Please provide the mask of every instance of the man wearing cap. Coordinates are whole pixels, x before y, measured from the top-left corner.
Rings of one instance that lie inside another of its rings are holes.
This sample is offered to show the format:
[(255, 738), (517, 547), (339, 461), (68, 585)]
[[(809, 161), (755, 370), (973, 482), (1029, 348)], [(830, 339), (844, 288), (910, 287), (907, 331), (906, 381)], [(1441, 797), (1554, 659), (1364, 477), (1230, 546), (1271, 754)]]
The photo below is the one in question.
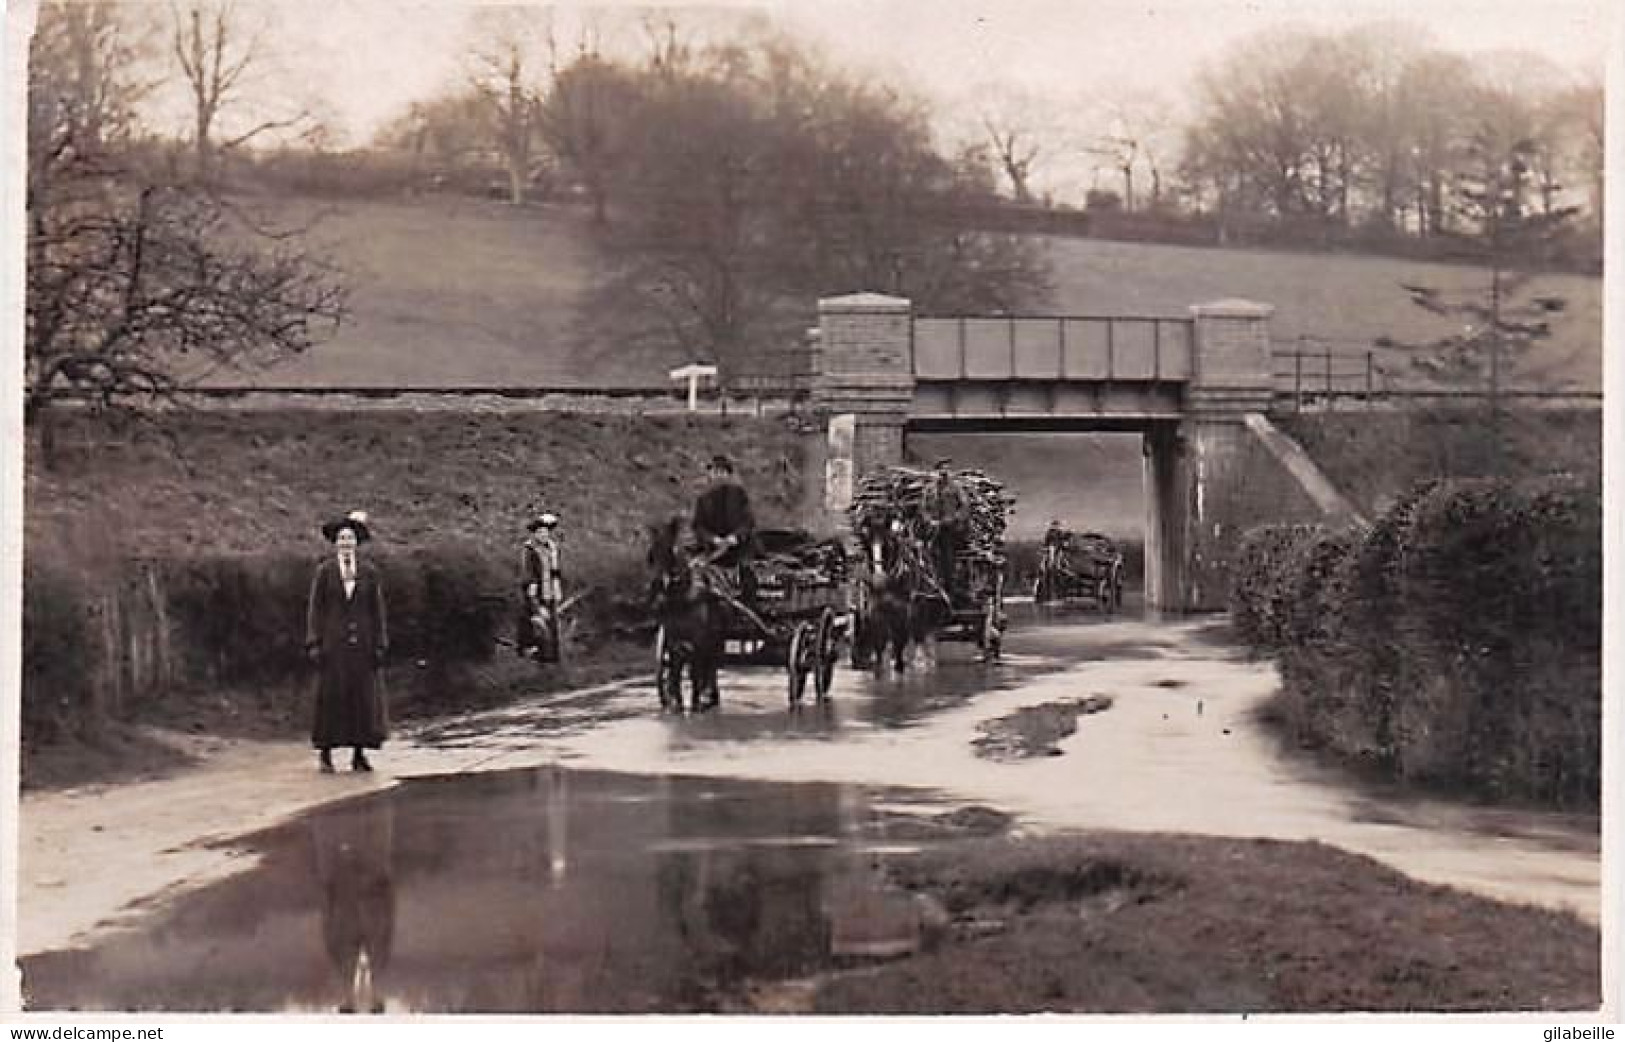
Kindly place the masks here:
[(734, 571), (739, 590), (747, 602), (754, 599), (754, 582), (748, 563), (751, 555), (755, 524), (748, 494), (735, 478), (732, 461), (725, 455), (719, 454), (712, 457), (707, 467), (708, 486), (696, 501), (690, 526), (699, 549), (717, 566)]
[(1071, 532), (1064, 527), (1059, 519), (1052, 519), (1044, 535), (1042, 544), (1045, 549), (1053, 548), (1057, 554), (1063, 558), (1070, 548), (1073, 536)]
[(560, 649), (558, 637), (559, 611), (562, 600), (562, 579), (560, 550), (555, 533), (560, 518), (549, 510), (532, 519), (527, 526), (529, 534), (522, 547), (521, 571), (522, 577), (522, 602), (517, 644), (520, 655), (533, 656), (539, 661), (558, 662)]
[(935, 470), (923, 496), (922, 513), (928, 525), (928, 537), (934, 552), (934, 563), (940, 583), (950, 595), (954, 589), (958, 553), (966, 538), (966, 500), (950, 469), (951, 460), (944, 458), (936, 461)]
[(307, 599), (306, 650), (318, 669), (312, 741), (318, 752), (321, 772), (332, 773), (331, 749), (346, 746), (353, 747), (352, 770), (371, 771), (364, 749), (380, 749), (387, 733), (387, 708), (379, 670), (388, 649), (385, 603), (380, 577), (375, 568), (359, 559), (358, 547), (371, 539), (365, 513), (355, 510), (343, 518), (321, 525), (322, 535), (333, 545), (334, 556), (319, 563)]

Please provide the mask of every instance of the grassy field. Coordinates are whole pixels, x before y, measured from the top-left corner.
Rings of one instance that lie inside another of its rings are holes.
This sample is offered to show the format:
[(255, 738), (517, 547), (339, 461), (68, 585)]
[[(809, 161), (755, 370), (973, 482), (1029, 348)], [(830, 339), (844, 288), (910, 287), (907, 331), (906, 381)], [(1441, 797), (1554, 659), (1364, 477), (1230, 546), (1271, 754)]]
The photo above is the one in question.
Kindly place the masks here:
[[(302, 218), (320, 210), (315, 240), (331, 253), (352, 283), (352, 317), (329, 344), (266, 375), (262, 382), (297, 384), (548, 385), (557, 384), (663, 384), (667, 369), (688, 359), (601, 342), (578, 332), (579, 311), (594, 277), (596, 251), (579, 211), (549, 205), (516, 209), (494, 202), (437, 198), (410, 202), (280, 203), (271, 207)], [(1304, 338), (1341, 350), (1365, 349), (1379, 335), (1415, 341), (1437, 336), (1444, 327), (1410, 302), (1398, 283), (1417, 282), (1452, 288), (1481, 286), (1487, 279), (1474, 269), (1383, 258), (1137, 244), (1055, 237), (1044, 242), (1054, 270), (1053, 313), (1186, 314), (1190, 304), (1241, 296), (1274, 305), (1273, 337), (1285, 348)], [(1555, 377), (1593, 390), (1601, 386), (1601, 279), (1559, 275), (1541, 281), (1542, 288), (1566, 296), (1570, 305), (1553, 341), (1538, 348)], [(815, 321), (814, 302), (808, 301), (807, 321)]]

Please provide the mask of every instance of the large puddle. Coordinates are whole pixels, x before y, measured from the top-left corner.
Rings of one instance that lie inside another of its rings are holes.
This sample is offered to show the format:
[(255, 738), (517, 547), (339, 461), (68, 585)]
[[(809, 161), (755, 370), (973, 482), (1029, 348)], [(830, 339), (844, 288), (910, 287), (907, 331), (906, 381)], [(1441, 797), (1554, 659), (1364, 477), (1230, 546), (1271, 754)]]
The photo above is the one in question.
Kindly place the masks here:
[[(839, 670), (833, 703), (788, 709), (782, 670), (729, 668), (720, 711), (693, 717), (661, 716), (647, 684), (552, 698), (435, 727), (385, 749), (379, 770), (405, 782), (231, 844), (254, 856), (254, 867), (215, 885), (153, 904), (86, 948), (25, 959), (26, 1000), (32, 1008), (439, 1012), (685, 1012), (738, 1010), (751, 982), (795, 980), (847, 962), (902, 956), (929, 942), (930, 908), (887, 885), (887, 865), (921, 846), (962, 836), (950, 822), (998, 823), (999, 814), (945, 815), (969, 804), (998, 809), (1022, 832), (1102, 829), (1314, 840), (1370, 856), (1419, 879), (1601, 918), (1598, 817), (1474, 807), (1359, 784), (1337, 768), (1286, 750), (1257, 717), (1277, 682), (1269, 665), (1246, 661), (1213, 622), (1097, 618), (1084, 613), (1028, 620), (1011, 632), (1004, 665), (982, 666), (965, 646), (944, 645), (937, 668), (896, 678)], [(1040, 719), (1043, 756), (987, 756), (988, 723), (1029, 720), (1034, 707), (1067, 710), (1060, 722)]]
[(41, 955), (23, 961), (28, 1008), (200, 1011), (365, 1012), (581, 1012), (670, 1013), (729, 1010), (752, 982), (783, 981), (835, 966), (909, 954), (928, 941), (932, 910), (922, 901), (886, 885), (887, 862), (919, 848), (998, 823), (997, 815), (962, 815), (918, 795), (821, 784), (789, 785), (542, 768), (408, 782), (399, 788), (332, 806), (242, 842), (262, 858), (254, 869), (197, 893), (92, 949)]

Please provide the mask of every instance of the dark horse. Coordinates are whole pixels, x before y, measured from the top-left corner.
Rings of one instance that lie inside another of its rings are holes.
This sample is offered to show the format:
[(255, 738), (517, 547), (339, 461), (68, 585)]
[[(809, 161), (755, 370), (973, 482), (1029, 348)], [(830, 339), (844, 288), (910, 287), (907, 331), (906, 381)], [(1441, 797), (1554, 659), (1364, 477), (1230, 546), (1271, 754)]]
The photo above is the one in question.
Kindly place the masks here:
[(682, 518), (675, 518), (652, 527), (647, 561), (653, 573), (650, 590), (652, 611), (659, 627), (657, 642), (657, 687), (662, 708), (682, 712), (682, 679), (685, 667), (690, 678), (690, 710), (697, 712), (715, 707), (719, 701), (718, 671), (728, 619), (728, 608), (703, 577), (704, 568), (679, 543)]
[(883, 668), (889, 655), (892, 667), (897, 673), (905, 672), (908, 650), (923, 643), (940, 619), (944, 604), (924, 562), (920, 546), (910, 538), (900, 522), (876, 521), (859, 533), (866, 566), (859, 572), (865, 610), (860, 612), (854, 643), (854, 664)]

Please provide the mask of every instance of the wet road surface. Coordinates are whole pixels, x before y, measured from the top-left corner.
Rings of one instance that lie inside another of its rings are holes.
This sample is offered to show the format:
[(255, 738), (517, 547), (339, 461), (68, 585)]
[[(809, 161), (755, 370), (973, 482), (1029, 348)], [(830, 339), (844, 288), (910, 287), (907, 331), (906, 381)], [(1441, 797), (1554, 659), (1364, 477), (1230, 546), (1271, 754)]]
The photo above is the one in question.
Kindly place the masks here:
[(907, 954), (929, 942), (935, 909), (884, 882), (887, 860), (1000, 820), (995, 813), (966, 817), (919, 795), (822, 784), (789, 785), (538, 768), (413, 782), (318, 811), (243, 841), (261, 860), (242, 876), (209, 887), (92, 950), (42, 955), (25, 964), (28, 1003), (37, 1008), (318, 1012), (689, 1012), (728, 1009), (752, 982), (802, 977), (837, 965)]
[[(1476, 808), (1399, 796), (1282, 750), (1255, 717), (1276, 682), (1270, 666), (1247, 661), (1223, 640), (1223, 623), (1096, 618), (1084, 613), (1025, 621), (1011, 633), (1003, 665), (982, 666), (968, 646), (942, 645), (936, 668), (894, 678), (840, 670), (832, 704), (788, 709), (782, 669), (729, 668), (720, 711), (693, 717), (660, 716), (649, 683), (554, 698), (432, 727), (386, 750), (379, 767), (403, 784), (311, 813), (233, 844), (254, 855), (255, 867), (201, 890), (161, 901), (83, 950), (46, 953), (23, 962), (31, 1008), (294, 1010), (673, 1012), (731, 1008), (750, 981), (804, 977), (836, 962), (902, 955), (930, 941), (933, 910), (886, 886), (886, 861), (964, 833), (949, 821), (1001, 823), (999, 813), (945, 816), (973, 805), (1009, 813), (1017, 830), (1122, 829), (1319, 840), (1375, 857), (1419, 878), (1574, 911), (1595, 922), (1600, 908), (1597, 818)], [(977, 754), (985, 726), (1035, 707), (1087, 701), (1107, 708), (1078, 716), (1045, 757), (998, 760)]]

